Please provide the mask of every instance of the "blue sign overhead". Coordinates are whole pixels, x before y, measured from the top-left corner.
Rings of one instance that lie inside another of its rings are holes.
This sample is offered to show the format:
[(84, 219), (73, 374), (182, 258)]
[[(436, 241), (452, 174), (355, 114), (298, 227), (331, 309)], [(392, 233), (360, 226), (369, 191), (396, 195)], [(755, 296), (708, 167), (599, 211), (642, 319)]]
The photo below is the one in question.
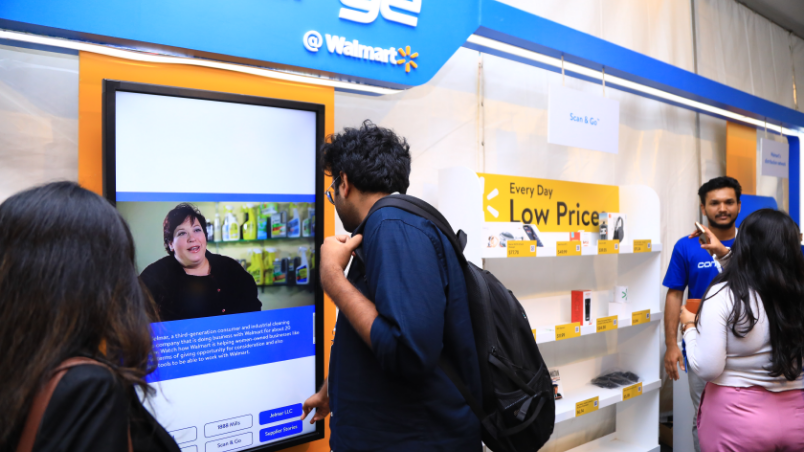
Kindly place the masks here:
[(200, 0), (2, 0), (0, 4), (0, 27), (21, 29), (27, 24), (80, 33), (251, 59), (309, 69), (336, 75), (343, 79), (403, 88), (425, 84), (437, 72), (477, 28), (479, 4), (475, 1), (453, 0), (251, 0), (220, 1)]
[[(567, 61), (629, 81), (757, 120), (772, 120), (778, 125), (804, 132), (804, 113), (786, 107), (735, 89), (641, 54), (493, 0), (101, 0), (0, 0), (0, 28), (109, 44), (141, 50), (232, 61), (327, 76), (340, 80), (400, 89), (421, 85), (429, 81), (461, 46), (552, 70), (558, 69), (501, 49), (466, 41), (473, 35)], [(612, 83), (612, 87), (686, 108), (695, 108)], [(567, 73), (584, 80), (580, 74)]]

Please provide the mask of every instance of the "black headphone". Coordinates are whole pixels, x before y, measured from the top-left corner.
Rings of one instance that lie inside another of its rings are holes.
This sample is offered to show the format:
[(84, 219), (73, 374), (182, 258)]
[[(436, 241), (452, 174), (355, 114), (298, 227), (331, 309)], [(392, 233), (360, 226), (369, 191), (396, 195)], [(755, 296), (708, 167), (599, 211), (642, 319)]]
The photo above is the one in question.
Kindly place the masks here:
[(622, 241), (624, 237), (624, 221), (622, 216), (618, 217), (615, 225), (613, 239)]

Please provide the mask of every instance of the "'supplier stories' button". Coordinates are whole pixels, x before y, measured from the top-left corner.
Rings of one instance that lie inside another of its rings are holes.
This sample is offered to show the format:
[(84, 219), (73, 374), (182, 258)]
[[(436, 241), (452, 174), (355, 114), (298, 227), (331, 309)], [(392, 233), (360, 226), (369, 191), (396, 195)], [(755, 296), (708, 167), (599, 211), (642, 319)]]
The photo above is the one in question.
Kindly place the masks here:
[(292, 418), (300, 418), (302, 413), (302, 403), (260, 412), (259, 417), (259, 424), (262, 425), (268, 424)]
[(207, 442), (205, 446), (205, 452), (225, 452), (252, 445), (253, 437), (251, 432), (238, 435)]
[(270, 427), (260, 430), (260, 442), (270, 441), (300, 433), (302, 432), (302, 421), (296, 421), (294, 422), (288, 423)]

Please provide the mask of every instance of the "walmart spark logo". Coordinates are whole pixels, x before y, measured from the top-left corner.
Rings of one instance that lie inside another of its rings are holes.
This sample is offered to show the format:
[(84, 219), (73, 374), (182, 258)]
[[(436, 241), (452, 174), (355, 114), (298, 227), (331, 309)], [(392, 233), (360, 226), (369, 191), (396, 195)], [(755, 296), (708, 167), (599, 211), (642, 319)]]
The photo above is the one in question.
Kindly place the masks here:
[[(394, 47), (385, 48), (372, 46), (362, 43), (356, 39), (348, 40), (342, 36), (326, 34), (323, 36), (315, 30), (310, 30), (303, 36), (302, 43), (305, 49), (312, 54), (317, 54), (321, 48), (325, 46), (329, 54), (394, 66), (404, 65), (406, 73), (410, 73), (411, 67), (415, 69), (419, 66), (414, 60), (419, 56), (419, 52), (413, 53), (410, 46), (398, 49)], [(399, 53), (401, 59), (395, 55)]]
[(408, 73), (411, 71), (412, 66), (415, 70), (418, 66), (414, 60), (419, 56), (418, 52), (414, 53), (411, 53), (411, 47), (406, 45), (405, 49), (399, 47), (398, 52), (402, 57), (402, 59), (398, 59), (396, 62), (397, 65), (405, 64), (405, 72)]

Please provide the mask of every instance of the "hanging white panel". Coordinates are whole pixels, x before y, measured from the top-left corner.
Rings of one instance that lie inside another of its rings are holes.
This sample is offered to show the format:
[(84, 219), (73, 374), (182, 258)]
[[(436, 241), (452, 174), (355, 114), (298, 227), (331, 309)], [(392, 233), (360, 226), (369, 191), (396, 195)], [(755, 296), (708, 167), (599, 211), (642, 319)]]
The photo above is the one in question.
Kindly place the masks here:
[(551, 85), (549, 89), (548, 116), (548, 143), (577, 147), (605, 152), (614, 154), (618, 153), (619, 112), (619, 102), (597, 95), (592, 95), (576, 90), (558, 85)]

